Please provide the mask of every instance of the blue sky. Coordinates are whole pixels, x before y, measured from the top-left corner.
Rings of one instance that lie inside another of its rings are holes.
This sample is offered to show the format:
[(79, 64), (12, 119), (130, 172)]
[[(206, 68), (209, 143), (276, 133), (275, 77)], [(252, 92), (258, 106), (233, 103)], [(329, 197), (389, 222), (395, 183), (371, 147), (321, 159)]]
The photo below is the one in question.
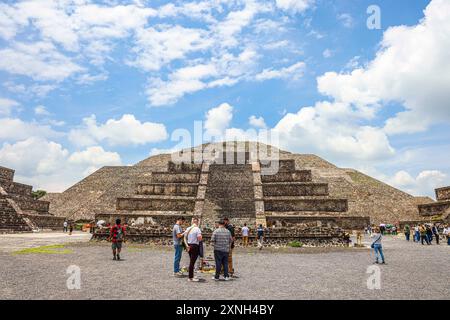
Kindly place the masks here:
[[(450, 96), (450, 4), (444, 0), (354, 0), (188, 1), (122, 1), (45, 0), (39, 1), (3, 1), (0, 6), (0, 165), (12, 167), (21, 181), (52, 191), (61, 191), (103, 165), (130, 165), (156, 153), (173, 149), (178, 144), (170, 138), (175, 129), (183, 128), (192, 132), (195, 121), (203, 121), (206, 132), (225, 139), (231, 136), (249, 137), (248, 129), (268, 131), (279, 136), (279, 146), (292, 152), (317, 154), (342, 167), (355, 168), (411, 193), (433, 195), (433, 188), (450, 184), (449, 148)], [(380, 10), (381, 29), (369, 29), (367, 8), (375, 4)]]

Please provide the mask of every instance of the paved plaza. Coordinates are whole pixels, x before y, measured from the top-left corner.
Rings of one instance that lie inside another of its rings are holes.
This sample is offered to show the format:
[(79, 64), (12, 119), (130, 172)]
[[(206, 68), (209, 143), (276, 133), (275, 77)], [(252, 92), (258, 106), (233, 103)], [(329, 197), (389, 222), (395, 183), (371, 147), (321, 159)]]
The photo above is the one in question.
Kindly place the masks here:
[[(402, 237), (385, 237), (384, 244), (387, 265), (381, 265), (381, 290), (371, 290), (367, 289), (367, 279), (371, 274), (366, 273), (369, 266), (373, 266), (373, 254), (368, 248), (314, 249), (303, 248), (277, 249), (238, 249), (235, 254), (235, 266), (240, 278), (227, 282), (214, 282), (209, 274), (199, 274), (207, 281), (200, 283), (188, 283), (186, 278), (173, 278), (172, 273), (172, 251), (168, 248), (155, 247), (126, 244), (123, 254), (124, 261), (115, 261), (111, 259), (110, 246), (106, 243), (89, 243), (89, 234), (77, 233), (71, 236), (59, 233), (0, 235), (0, 299), (216, 299), (450, 299), (450, 247), (445, 244), (425, 246), (404, 241)], [(67, 267), (77, 265), (81, 271), (81, 288), (72, 290), (67, 289)], [(31, 247), (50, 246), (50, 251), (26, 251)], [(185, 256), (181, 264), (188, 263)]]

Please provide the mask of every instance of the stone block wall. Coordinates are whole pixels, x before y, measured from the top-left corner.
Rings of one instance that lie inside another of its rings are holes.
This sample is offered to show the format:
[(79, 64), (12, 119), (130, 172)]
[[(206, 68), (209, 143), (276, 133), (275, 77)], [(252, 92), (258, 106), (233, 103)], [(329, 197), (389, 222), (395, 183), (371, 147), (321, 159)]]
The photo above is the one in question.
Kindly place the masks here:
[(0, 183), (5, 182), (12, 182), (14, 177), (14, 170), (0, 166)]
[(195, 199), (178, 199), (156, 198), (117, 198), (117, 210), (140, 211), (193, 211), (195, 206)]
[(439, 201), (450, 200), (450, 185), (449, 187), (439, 188), (435, 190), (437, 200)]

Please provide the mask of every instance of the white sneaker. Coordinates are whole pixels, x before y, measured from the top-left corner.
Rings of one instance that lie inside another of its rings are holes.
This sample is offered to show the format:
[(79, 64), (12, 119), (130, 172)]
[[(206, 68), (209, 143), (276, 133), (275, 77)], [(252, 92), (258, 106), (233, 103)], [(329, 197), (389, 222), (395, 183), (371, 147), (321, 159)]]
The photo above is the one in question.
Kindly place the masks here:
[(213, 275), (212, 280), (219, 281), (220, 279), (221, 278), (217, 278), (214, 276)]
[(178, 272), (173, 274), (174, 277), (182, 277), (183, 276), (183, 272), (181, 271)]
[(225, 277), (224, 279), (225, 281), (229, 281), (232, 279), (229, 277)]
[(189, 277), (188, 282), (199, 282), (199, 279), (197, 278), (190, 278)]

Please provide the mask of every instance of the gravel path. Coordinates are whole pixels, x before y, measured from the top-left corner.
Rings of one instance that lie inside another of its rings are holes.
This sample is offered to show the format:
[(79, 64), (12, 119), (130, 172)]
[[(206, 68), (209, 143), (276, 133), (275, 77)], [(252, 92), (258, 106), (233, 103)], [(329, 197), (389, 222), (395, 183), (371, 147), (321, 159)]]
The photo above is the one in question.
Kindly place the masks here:
[[(229, 282), (213, 282), (210, 274), (200, 274), (207, 281), (202, 283), (188, 283), (186, 279), (174, 278), (172, 274), (172, 250), (161, 248), (126, 245), (123, 254), (124, 261), (112, 261), (108, 244), (89, 243), (66, 244), (66, 248), (72, 252), (64, 254), (14, 254), (4, 246), (0, 256), (0, 299), (190, 299), (194, 297), (198, 299), (450, 299), (450, 247), (445, 244), (428, 246), (423, 246), (413, 243), (408, 243), (400, 238), (385, 238), (384, 245), (387, 265), (380, 266), (381, 274), (381, 290), (367, 290), (367, 280), (370, 275), (366, 273), (368, 267), (373, 265), (373, 254), (367, 249), (319, 250), (291, 249), (286, 252), (282, 250), (238, 250), (235, 254), (235, 266), (240, 278)], [(78, 265), (81, 269), (81, 290), (68, 290), (66, 284), (67, 276), (66, 271), (69, 265)]]

